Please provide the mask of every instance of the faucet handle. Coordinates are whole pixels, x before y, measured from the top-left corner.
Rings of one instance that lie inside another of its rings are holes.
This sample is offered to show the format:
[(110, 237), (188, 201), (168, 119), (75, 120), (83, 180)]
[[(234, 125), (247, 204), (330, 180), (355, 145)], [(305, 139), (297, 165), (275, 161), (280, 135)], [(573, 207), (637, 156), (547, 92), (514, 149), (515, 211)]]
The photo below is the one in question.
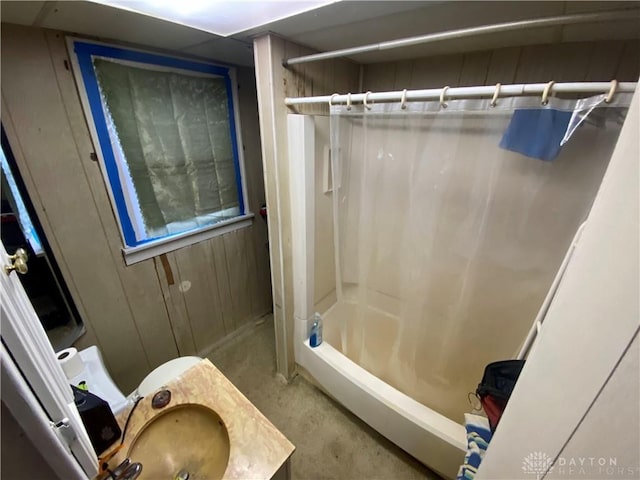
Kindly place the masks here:
[(137, 462), (132, 464), (130, 459), (126, 458), (123, 462), (114, 469), (110, 474), (109, 480), (135, 480), (141, 474), (142, 470), (142, 464)]
[(119, 476), (114, 480), (134, 480), (138, 478), (142, 471), (142, 464), (138, 462), (133, 462), (122, 472), (123, 473)]
[(120, 476), (126, 469), (130, 464), (131, 462), (129, 458), (125, 458), (114, 470), (109, 472), (109, 476), (105, 478), (110, 480), (114, 480)]

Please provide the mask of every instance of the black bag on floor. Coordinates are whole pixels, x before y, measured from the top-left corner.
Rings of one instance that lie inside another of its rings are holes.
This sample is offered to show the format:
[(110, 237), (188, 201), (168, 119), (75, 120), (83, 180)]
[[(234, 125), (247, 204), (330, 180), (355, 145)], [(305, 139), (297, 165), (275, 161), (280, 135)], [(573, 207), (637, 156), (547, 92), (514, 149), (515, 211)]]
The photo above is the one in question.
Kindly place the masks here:
[(509, 360), (494, 362), (486, 366), (481, 383), (477, 387), (476, 394), (480, 399), (483, 408), (489, 420), (491, 431), (494, 432), (504, 411), (524, 364), (525, 360)]

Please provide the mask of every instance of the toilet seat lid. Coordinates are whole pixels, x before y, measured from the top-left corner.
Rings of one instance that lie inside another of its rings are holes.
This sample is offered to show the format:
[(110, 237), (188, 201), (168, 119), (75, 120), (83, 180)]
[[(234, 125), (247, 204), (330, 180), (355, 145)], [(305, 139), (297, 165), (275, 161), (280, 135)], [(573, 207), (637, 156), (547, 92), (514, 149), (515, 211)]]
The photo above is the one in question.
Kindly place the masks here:
[(202, 357), (192, 356), (185, 356), (171, 360), (159, 366), (146, 376), (140, 384), (137, 391), (140, 396), (145, 396), (155, 391), (187, 370), (201, 361)]

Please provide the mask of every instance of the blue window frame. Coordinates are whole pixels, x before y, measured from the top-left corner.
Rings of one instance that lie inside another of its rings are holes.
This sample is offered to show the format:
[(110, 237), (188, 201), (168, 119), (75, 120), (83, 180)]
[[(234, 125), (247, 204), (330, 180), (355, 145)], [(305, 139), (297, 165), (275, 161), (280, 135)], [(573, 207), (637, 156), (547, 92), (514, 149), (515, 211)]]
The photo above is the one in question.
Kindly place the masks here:
[[(113, 201), (126, 247), (135, 247), (164, 238), (168, 238), (189, 231), (175, 232), (148, 238), (139, 238), (133, 224), (130, 211), (127, 207), (127, 193), (123, 187), (118, 163), (109, 132), (107, 116), (93, 62), (95, 58), (111, 59), (149, 66), (161, 67), (199, 74), (215, 75), (224, 79), (228, 103), (229, 125), (239, 209), (239, 216), (246, 215), (240, 158), (238, 147), (238, 136), (234, 105), (234, 95), (233, 68), (172, 57), (97, 43), (72, 39), (71, 43), (77, 59), (77, 65), (84, 89), (86, 103), (95, 129), (94, 135), (98, 143)], [(200, 230), (199, 226), (191, 230)]]

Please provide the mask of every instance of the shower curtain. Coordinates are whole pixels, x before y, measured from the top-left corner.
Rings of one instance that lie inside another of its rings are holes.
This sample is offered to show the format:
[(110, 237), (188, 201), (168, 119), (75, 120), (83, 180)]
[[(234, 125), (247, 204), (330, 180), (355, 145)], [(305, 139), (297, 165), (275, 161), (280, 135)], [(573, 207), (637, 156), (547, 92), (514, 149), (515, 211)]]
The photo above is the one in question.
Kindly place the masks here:
[(454, 100), (443, 106), (438, 102), (372, 105), (371, 111), (362, 106), (331, 106), (331, 149), (337, 302), (325, 314), (325, 340), (368, 371), (418, 401), (459, 423), (470, 409), (468, 394), (475, 391), (486, 363), (514, 357), (528, 331), (577, 228), (586, 219), (613, 150), (631, 95), (619, 95), (608, 105), (603, 95), (581, 100), (552, 99), (544, 108), (538, 98), (504, 98), (493, 108), (488, 100)]

